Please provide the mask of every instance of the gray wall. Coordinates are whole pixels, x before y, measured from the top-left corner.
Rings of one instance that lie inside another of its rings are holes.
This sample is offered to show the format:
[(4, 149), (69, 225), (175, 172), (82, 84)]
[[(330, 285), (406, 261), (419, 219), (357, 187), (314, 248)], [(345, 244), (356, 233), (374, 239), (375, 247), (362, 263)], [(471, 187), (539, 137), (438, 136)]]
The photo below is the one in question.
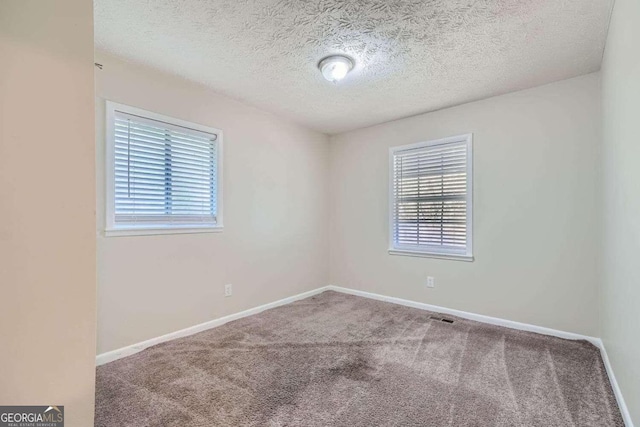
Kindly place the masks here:
[[(601, 221), (600, 192), (600, 125), (601, 121), (599, 73), (581, 77), (418, 116), (395, 121), (333, 137), (331, 144), (331, 215), (330, 280), (332, 284), (593, 336), (599, 336), (598, 308), (599, 256)], [(388, 147), (462, 134), (474, 133), (474, 262), (388, 255)], [(436, 288), (426, 289), (427, 275), (436, 277)]]
[[(102, 353), (323, 286), (328, 283), (328, 188), (327, 177), (329, 161), (328, 137), (235, 101), (196, 84), (140, 66), (123, 62), (98, 52), (96, 58), (104, 67), (96, 72), (97, 115), (98, 225), (98, 353)], [(104, 237), (104, 99), (221, 129), (224, 133), (223, 184), (224, 231), (219, 233), (148, 236)], [(233, 297), (224, 298), (225, 283), (233, 284)]]
[(640, 252), (640, 42), (640, 0), (616, 0), (611, 21), (602, 72), (603, 100), (603, 114), (604, 197), (603, 202), (605, 236), (604, 243), (604, 277), (601, 302), (602, 318), (602, 336), (617, 379), (635, 424), (640, 424), (640, 275), (638, 271)]

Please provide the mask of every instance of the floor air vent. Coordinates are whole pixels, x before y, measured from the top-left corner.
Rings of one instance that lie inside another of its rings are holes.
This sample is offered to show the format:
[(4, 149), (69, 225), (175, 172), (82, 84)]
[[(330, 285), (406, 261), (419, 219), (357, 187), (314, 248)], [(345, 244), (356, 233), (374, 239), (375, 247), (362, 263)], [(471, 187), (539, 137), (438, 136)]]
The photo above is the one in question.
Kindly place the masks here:
[(451, 324), (455, 323), (454, 322), (453, 320), (439, 317), (435, 316), (430, 316), (429, 318), (432, 320), (445, 322)]

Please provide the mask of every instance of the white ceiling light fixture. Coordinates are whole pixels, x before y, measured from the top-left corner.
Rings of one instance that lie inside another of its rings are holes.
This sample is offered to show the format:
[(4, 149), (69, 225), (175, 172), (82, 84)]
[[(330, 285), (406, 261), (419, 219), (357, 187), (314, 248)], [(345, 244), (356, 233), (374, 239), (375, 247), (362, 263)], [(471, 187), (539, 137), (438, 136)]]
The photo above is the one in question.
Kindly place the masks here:
[(353, 60), (346, 56), (342, 55), (333, 55), (324, 58), (319, 62), (318, 67), (326, 80), (335, 83), (341, 80), (353, 69), (354, 65)]

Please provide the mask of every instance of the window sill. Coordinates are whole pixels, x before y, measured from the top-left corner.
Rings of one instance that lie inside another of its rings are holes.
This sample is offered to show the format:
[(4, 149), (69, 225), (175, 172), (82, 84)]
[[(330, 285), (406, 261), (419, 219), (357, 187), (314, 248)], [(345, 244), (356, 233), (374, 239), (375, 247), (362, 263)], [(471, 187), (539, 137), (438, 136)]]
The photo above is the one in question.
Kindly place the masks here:
[(469, 262), (473, 262), (475, 257), (464, 255), (450, 254), (436, 253), (417, 251), (401, 249), (389, 249), (388, 252), (391, 255), (395, 255), (417, 257), (423, 257), (441, 259), (462, 261)]
[(216, 227), (208, 226), (204, 227), (190, 226), (186, 227), (156, 227), (134, 228), (120, 228), (108, 229), (104, 231), (104, 237), (134, 236), (163, 235), (178, 234), (212, 233), (223, 232), (223, 226), (214, 226)]

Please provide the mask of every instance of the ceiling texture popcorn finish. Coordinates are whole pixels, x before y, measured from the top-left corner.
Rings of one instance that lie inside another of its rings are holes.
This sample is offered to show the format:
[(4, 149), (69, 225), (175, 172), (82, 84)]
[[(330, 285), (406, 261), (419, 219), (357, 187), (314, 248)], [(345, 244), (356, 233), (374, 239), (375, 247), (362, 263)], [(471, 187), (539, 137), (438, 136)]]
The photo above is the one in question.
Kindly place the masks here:
[[(95, 0), (95, 41), (99, 50), (201, 83), (219, 92), (288, 118), (319, 131), (333, 134), (600, 70), (612, 0), (313, 0)], [(317, 70), (318, 61), (331, 54), (344, 54), (354, 59), (355, 67), (344, 80), (336, 84), (328, 83)]]

